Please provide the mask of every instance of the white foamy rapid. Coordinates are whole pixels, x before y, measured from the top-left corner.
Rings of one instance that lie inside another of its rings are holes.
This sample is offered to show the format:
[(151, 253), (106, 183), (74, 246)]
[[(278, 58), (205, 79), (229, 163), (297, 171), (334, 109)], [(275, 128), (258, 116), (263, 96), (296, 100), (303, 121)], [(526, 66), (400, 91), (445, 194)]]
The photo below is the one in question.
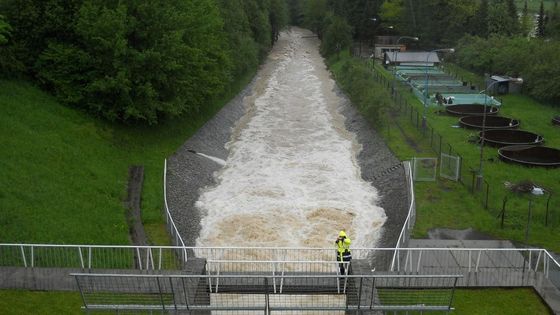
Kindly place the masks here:
[(197, 246), (251, 246), (332, 247), (339, 229), (345, 229), (353, 241), (353, 247), (371, 247), (375, 245), (386, 217), (383, 209), (375, 205), (378, 198), (376, 189), (362, 179), (356, 157), (360, 148), (355, 141), (354, 136), (344, 129), (344, 118), (338, 112), (342, 100), (333, 92), (334, 83), (330, 77), (318, 52), (318, 40), (301, 37), (310, 34), (302, 30), (294, 29), (283, 34), (259, 75), (260, 79), (253, 91), (253, 96), (246, 99), (248, 113), (236, 127), (232, 141), (228, 145), (230, 152), (227, 163), (217, 175), (217, 185), (204, 191), (196, 205), (204, 214), (201, 233), (197, 241)]
[(220, 165), (225, 166), (227, 162), (219, 158), (212, 156), (207, 155), (199, 152), (196, 152), (197, 155), (204, 157), (215, 162)]

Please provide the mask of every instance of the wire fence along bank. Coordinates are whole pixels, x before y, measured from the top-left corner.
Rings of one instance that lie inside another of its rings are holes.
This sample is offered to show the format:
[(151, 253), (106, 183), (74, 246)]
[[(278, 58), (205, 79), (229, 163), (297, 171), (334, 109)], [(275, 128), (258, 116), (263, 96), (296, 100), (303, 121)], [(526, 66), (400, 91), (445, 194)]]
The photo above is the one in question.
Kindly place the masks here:
[[(473, 160), (468, 160), (454, 148), (452, 142), (439, 132), (427, 121), (423, 117), (424, 113), (411, 104), (402, 90), (411, 88), (406, 85), (402, 85), (398, 80), (394, 80), (383, 74), (381, 70), (367, 61), (372, 71), (372, 75), (377, 82), (389, 91), (396, 106), (390, 114), (395, 118), (403, 119), (411, 125), (440, 160), (442, 155), (457, 157), (459, 163), (457, 181), (467, 188), (470, 193), (478, 199), (485, 208), (493, 210), (497, 216), (502, 218), (501, 228), (508, 224), (507, 215), (514, 207), (523, 213), (527, 213), (531, 216), (526, 223), (519, 223), (518, 217), (511, 224), (518, 228), (522, 228), (526, 225), (525, 229), (529, 232), (529, 226), (537, 221), (545, 226), (556, 226), (560, 221), (560, 216), (552, 211), (556, 201), (551, 192), (545, 191), (545, 196), (532, 198), (525, 201), (509, 202), (514, 199), (515, 194), (507, 191), (504, 186), (493, 186), (485, 179), (477, 183), (479, 159)], [(476, 144), (477, 140), (470, 141)], [(507, 221), (504, 223), (504, 216)]]
[(187, 311), (191, 314), (221, 311), (236, 311), (245, 314), (267, 314), (293, 312), (304, 314), (322, 311), (328, 311), (343, 314), (347, 311), (433, 311), (449, 312), (452, 308), (454, 291), (460, 275), (425, 276), (407, 275), (378, 275), (337, 277), (321, 275), (298, 276), (294, 275), (284, 277), (249, 275), (208, 276), (204, 275), (134, 275), (77, 273), (73, 275), (76, 280), (87, 312), (106, 310), (119, 312), (126, 311)]

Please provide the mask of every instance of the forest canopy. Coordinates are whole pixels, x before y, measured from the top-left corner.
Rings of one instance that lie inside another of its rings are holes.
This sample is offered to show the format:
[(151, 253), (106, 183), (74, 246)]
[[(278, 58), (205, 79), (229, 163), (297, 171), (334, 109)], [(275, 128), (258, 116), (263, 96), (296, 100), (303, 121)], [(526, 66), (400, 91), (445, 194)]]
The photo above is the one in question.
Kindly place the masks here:
[(327, 56), (331, 56), (343, 50), (351, 50), (353, 46), (371, 43), (379, 35), (418, 37), (420, 40), (412, 45), (411, 49), (430, 50), (452, 47), (456, 48), (456, 53), (448, 60), (479, 74), (505, 74), (522, 76), (525, 81), (523, 92), (537, 99), (554, 104), (560, 104), (560, 60), (557, 53), (560, 49), (560, 7), (557, 0), (539, 1), (541, 6), (530, 8), (527, 1), (504, 0), (478, 0), (474, 1), (454, 0), (351, 0), (345, 1), (323, 0), (305, 0), (303, 7), (304, 25), (318, 34), (322, 41), (322, 52)]
[(288, 23), (288, 10), (285, 0), (204, 0), (177, 1), (157, 0), (2, 0), (0, 7), (0, 38), (0, 55), (3, 61), (0, 65), (3, 75), (11, 77), (20, 76), (29, 77), (54, 94), (61, 102), (115, 121), (144, 121), (154, 125), (164, 116), (194, 115), (213, 98), (221, 94), (240, 76), (255, 69), (277, 37), (279, 30)]
[(200, 0), (178, 1), (154, 0), (1, 0), (0, 5), (0, 71), (5, 78), (23, 77), (34, 81), (66, 104), (113, 121), (157, 123), (166, 117), (197, 114), (208, 103), (225, 92), (244, 75), (254, 72), (278, 37), (280, 30), (288, 24), (301, 25), (315, 32), (321, 40), (321, 51), (327, 57), (349, 49), (356, 44), (371, 44), (377, 35), (416, 36), (420, 38), (413, 48), (428, 50), (447, 47), (457, 47), (453, 62), (478, 73), (517, 74), (525, 78), (524, 92), (546, 102), (560, 102), (560, 91), (554, 82), (560, 82), (557, 52), (560, 38), (560, 8), (557, 0), (544, 0), (538, 9), (521, 0), (417, 0)]

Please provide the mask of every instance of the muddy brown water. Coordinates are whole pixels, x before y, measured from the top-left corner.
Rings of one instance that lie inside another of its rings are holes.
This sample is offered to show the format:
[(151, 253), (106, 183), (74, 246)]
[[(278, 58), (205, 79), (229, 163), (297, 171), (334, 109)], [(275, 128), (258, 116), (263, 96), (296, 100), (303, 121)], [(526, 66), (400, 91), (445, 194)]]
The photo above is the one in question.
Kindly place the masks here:
[[(178, 227), (189, 245), (212, 246), (274, 246), (331, 247), (338, 230), (345, 229), (350, 233), (354, 247), (394, 246), (407, 211), (406, 185), (402, 168), (376, 179), (380, 173), (399, 162), (391, 153), (377, 134), (354, 109), (332, 80), (318, 51), (319, 42), (305, 30), (295, 28), (283, 33), (253, 82), (239, 95), (190, 139), (169, 159), (168, 182), (168, 201)], [(225, 166), (188, 152), (188, 148), (227, 161)]]

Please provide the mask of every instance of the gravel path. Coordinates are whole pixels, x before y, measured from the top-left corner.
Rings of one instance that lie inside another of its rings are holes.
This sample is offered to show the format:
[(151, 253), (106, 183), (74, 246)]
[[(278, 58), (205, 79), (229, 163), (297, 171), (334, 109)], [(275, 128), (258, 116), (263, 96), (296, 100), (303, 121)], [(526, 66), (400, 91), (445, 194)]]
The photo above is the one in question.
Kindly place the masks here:
[[(201, 156), (192, 153), (187, 150), (192, 150), (226, 160), (228, 155), (225, 145), (231, 138), (236, 122), (245, 115), (246, 109), (243, 99), (251, 95), (253, 89), (259, 82), (259, 72), (253, 81), (236, 97), (232, 100), (213, 118), (208, 122), (192, 137), (185, 142), (168, 160), (167, 186), (169, 207), (175, 222), (187, 246), (194, 246), (201, 229), (200, 220), (203, 215), (195, 206), (201, 191), (204, 187), (215, 184), (213, 173), (220, 169), (221, 165)], [(408, 209), (406, 182), (402, 166), (397, 168), (388, 174), (384, 174), (386, 170), (399, 163), (398, 159), (393, 155), (378, 134), (356, 110), (344, 96), (342, 92), (336, 88), (336, 92), (345, 99), (341, 113), (346, 119), (346, 128), (356, 134), (357, 140), (363, 147), (358, 157), (363, 179), (373, 184), (377, 189), (381, 197), (380, 206), (385, 209), (387, 220), (384, 225), (378, 247), (391, 247), (395, 245)]]

